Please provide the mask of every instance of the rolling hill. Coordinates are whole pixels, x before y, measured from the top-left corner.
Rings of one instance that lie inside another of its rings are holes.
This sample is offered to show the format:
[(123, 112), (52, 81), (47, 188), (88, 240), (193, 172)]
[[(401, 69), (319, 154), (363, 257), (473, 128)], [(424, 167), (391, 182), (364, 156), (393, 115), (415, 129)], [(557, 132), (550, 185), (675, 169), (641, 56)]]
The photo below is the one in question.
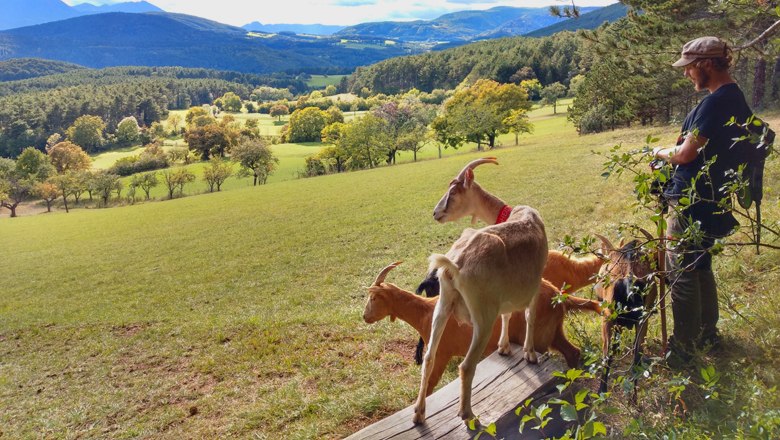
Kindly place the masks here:
[(83, 16), (41, 25), (31, 26), (0, 32), (0, 61), (12, 58), (33, 57), (69, 62), (95, 68), (124, 65), (201, 67), (215, 69), (259, 73), (290, 71), (328, 72), (335, 73), (388, 58), (412, 53), (414, 49), (402, 44), (384, 44), (383, 40), (376, 43), (364, 40), (344, 42), (341, 38), (298, 37), (293, 35), (277, 35), (251, 34), (243, 29), (188, 15), (163, 13), (107, 13)]
[(75, 70), (82, 69), (84, 67), (74, 64), (55, 61), (31, 58), (21, 58), (5, 61), (0, 61), (0, 82), (14, 81), (68, 72)]
[[(433, 20), (419, 20), (408, 22), (382, 22), (364, 23), (348, 27), (335, 34), (343, 37), (366, 36), (398, 39), (402, 41), (430, 42), (437, 41), (464, 41), (502, 36), (512, 36), (525, 34), (534, 30), (565, 20), (551, 15), (548, 8), (531, 8), (496, 7), (483, 11), (463, 11), (443, 15)], [(584, 13), (598, 9), (593, 7), (584, 7), (580, 9)]]

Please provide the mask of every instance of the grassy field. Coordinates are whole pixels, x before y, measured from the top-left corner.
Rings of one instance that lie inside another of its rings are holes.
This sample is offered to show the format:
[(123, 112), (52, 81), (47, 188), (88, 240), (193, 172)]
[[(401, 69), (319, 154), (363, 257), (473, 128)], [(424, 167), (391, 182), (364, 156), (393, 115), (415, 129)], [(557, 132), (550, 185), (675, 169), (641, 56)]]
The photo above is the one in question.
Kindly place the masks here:
[[(0, 220), (5, 280), (0, 291), (0, 432), (4, 438), (272, 438), (305, 439), (340, 438), (413, 402), (419, 385), (419, 369), (411, 360), (417, 337), (405, 323), (385, 321), (369, 326), (361, 318), (367, 288), (379, 269), (394, 260), (406, 261), (387, 280), (412, 290), (425, 274), (429, 253), (445, 251), (468, 222), (440, 225), (431, 220), (431, 210), (451, 180), (466, 162), (486, 154), (463, 150), (457, 156), (311, 179), (286, 180), (255, 188), (238, 185), (232, 191), (102, 210), (85, 210)], [(633, 407), (619, 390), (612, 400), (619, 412), (606, 418), (613, 438), (624, 438), (622, 429), (638, 422), (648, 430), (680, 427), (677, 438), (738, 437), (752, 426), (777, 427), (778, 398), (772, 387), (778, 383), (780, 303), (774, 290), (780, 279), (778, 252), (766, 251), (758, 256), (745, 249), (739, 255), (716, 258), (722, 290), (722, 327), (729, 350), (717, 359), (721, 399), (690, 395), (685, 419), (678, 417), (668, 389), (674, 377), (665, 369), (641, 383), (640, 404)], [(551, 247), (568, 235), (603, 233), (615, 239), (619, 223), (636, 218), (629, 181), (601, 179), (602, 158), (591, 153), (619, 144), (638, 147), (650, 133), (669, 143), (675, 138), (674, 128), (637, 128), (579, 137), (563, 116), (547, 117), (515, 147), (513, 134), (501, 137), (502, 147), (492, 151), (502, 165), (480, 167), (475, 173), (480, 184), (509, 203), (536, 206), (544, 216)], [(574, 343), (591, 352), (598, 350), (598, 320), (589, 314), (570, 316), (567, 327)], [(765, 217), (780, 219), (778, 166), (776, 160), (767, 174)], [(650, 333), (649, 348), (658, 349), (657, 321)], [(290, 157), (305, 153), (306, 146), (290, 146)], [(454, 362), (444, 380), (451, 380), (456, 372)], [(780, 116), (769, 121), (780, 126)]]
[(306, 81), (308, 86), (313, 89), (323, 89), (330, 85), (338, 86), (342, 78), (349, 76), (347, 75), (311, 75), (310, 79)]

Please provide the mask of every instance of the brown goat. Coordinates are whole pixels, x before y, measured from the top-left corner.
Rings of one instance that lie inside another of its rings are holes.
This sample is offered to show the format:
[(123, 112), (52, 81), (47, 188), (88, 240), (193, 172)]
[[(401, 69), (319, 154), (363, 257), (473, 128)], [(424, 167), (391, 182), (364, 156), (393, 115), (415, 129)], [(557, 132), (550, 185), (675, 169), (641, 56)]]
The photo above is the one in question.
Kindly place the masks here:
[[(391, 320), (398, 318), (410, 324), (427, 343), (431, 333), (432, 317), (438, 298), (424, 298), (402, 289), (390, 283), (383, 283), (386, 274), (400, 263), (395, 263), (384, 269), (373, 285), (369, 289), (369, 294), (363, 317), (365, 321), (370, 324), (389, 316)], [(561, 293), (550, 282), (543, 280), (540, 288), (539, 299), (536, 305), (537, 318), (534, 335), (534, 348), (540, 352), (546, 352), (551, 349), (561, 353), (564, 357), (569, 367), (574, 367), (579, 363), (580, 350), (569, 342), (562, 328), (565, 312), (577, 310), (590, 310), (596, 313), (602, 312), (598, 302), (568, 295), (562, 304), (553, 304), (553, 299)], [(460, 324), (451, 316), (444, 329), (444, 336), (440, 343), (426, 392), (426, 396), (432, 394), (452, 356), (466, 356), (472, 337), (472, 326), (466, 323)], [(510, 341), (520, 345), (525, 341), (526, 323), (524, 310), (512, 313), (509, 331)], [(492, 333), (483, 355), (486, 356), (497, 349), (501, 330), (501, 322), (497, 320), (494, 324)]]

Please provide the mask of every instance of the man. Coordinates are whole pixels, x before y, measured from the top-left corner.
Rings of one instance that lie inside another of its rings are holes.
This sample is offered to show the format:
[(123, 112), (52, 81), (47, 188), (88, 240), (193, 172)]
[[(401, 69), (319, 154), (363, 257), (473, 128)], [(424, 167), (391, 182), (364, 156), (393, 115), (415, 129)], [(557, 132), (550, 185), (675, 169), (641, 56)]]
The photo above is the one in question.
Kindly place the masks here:
[[(686, 117), (676, 147), (655, 148), (654, 156), (671, 164), (674, 168), (670, 181), (663, 193), (671, 209), (667, 224), (669, 239), (668, 265), (674, 322), (674, 328), (670, 343), (669, 363), (673, 366), (690, 361), (695, 350), (717, 346), (719, 342), (717, 324), (719, 317), (718, 298), (709, 250), (715, 239), (728, 236), (738, 224), (730, 211), (718, 202), (729, 199), (721, 189), (729, 180), (729, 170), (737, 170), (740, 163), (740, 146), (733, 141), (744, 134), (736, 124), (726, 125), (733, 118), (742, 124), (753, 114), (743, 94), (729, 72), (731, 57), (727, 44), (718, 38), (709, 36), (695, 39), (683, 45), (681, 58), (672, 65), (684, 68), (684, 75), (692, 81), (697, 91), (708, 90), (709, 94)], [(689, 226), (696, 226), (686, 233)]]

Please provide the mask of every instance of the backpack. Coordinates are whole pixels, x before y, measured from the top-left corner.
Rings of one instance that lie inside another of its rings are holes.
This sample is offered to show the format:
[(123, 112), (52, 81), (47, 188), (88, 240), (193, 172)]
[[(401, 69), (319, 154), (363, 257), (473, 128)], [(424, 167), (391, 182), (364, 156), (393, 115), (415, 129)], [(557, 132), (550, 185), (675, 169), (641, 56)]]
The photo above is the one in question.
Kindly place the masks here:
[(755, 202), (756, 206), (756, 222), (757, 226), (755, 233), (758, 254), (760, 250), (761, 228), (761, 203), (763, 196), (763, 178), (765, 162), (772, 148), (775, 138), (775, 132), (763, 121), (755, 117), (750, 117), (743, 126), (746, 130), (747, 134), (738, 139), (734, 139), (736, 143), (744, 141), (746, 147), (743, 151), (747, 160), (742, 172), (742, 180), (748, 184), (737, 195), (737, 201), (742, 208), (747, 209)]

